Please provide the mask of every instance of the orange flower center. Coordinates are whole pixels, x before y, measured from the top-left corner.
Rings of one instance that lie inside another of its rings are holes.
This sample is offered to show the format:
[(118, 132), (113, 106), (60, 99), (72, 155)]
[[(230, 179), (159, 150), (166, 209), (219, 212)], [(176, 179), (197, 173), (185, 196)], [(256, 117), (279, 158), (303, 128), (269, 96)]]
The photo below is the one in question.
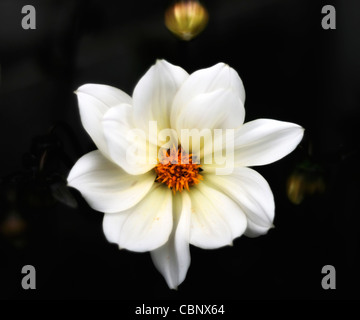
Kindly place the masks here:
[(169, 150), (163, 150), (163, 154), (161, 158), (155, 168), (155, 171), (157, 175), (156, 180), (157, 182), (166, 184), (172, 190), (174, 194), (178, 191), (181, 192), (184, 188), (189, 191), (189, 187), (199, 183), (203, 178), (199, 173), (201, 170), (201, 166), (198, 164), (193, 164), (193, 154), (187, 154), (180, 146), (177, 151), (175, 145)]

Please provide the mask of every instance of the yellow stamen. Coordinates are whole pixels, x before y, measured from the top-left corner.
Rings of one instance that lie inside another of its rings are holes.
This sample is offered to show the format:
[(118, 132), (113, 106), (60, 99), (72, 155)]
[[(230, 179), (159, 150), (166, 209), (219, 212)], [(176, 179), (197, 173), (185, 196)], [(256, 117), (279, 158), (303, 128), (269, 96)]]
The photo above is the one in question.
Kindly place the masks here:
[(193, 158), (192, 154), (187, 154), (180, 146), (177, 151), (174, 145), (169, 151), (163, 151), (163, 159), (160, 159), (159, 162), (155, 167), (155, 171), (157, 175), (156, 180), (157, 182), (166, 184), (168, 188), (172, 190), (175, 195), (176, 191), (182, 192), (184, 188), (189, 191), (189, 188), (194, 185), (199, 183), (203, 178), (199, 173), (202, 167), (198, 164), (192, 164)]

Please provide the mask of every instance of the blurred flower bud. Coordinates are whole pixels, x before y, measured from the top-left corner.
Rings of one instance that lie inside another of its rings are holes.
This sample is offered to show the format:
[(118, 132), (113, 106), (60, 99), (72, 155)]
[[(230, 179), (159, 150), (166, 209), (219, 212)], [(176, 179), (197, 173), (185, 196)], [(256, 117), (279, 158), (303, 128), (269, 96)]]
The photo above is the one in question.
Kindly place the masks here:
[(310, 164), (308, 162), (304, 162), (296, 168), (293, 172), (289, 177), (287, 181), (287, 195), (290, 201), (295, 204), (301, 204), (305, 198), (305, 197), (324, 193), (326, 187), (323, 175), (322, 169), (318, 165)]
[(208, 21), (208, 13), (204, 6), (195, 0), (181, 0), (176, 2), (166, 10), (165, 15), (165, 24), (168, 29), (182, 40), (190, 40), (197, 36), (200, 32), (201, 33), (206, 26)]
[(27, 226), (25, 221), (20, 215), (15, 212), (10, 212), (6, 218), (0, 223), (0, 233), (6, 237), (13, 237), (21, 235), (25, 230)]

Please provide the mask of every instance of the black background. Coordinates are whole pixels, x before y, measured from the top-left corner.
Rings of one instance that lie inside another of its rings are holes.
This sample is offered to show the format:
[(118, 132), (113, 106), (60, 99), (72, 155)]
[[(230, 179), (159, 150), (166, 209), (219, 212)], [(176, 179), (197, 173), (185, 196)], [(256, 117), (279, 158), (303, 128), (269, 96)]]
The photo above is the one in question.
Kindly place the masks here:
[[(357, 135), (360, 99), (360, 2), (356, 0), (331, 1), (297, 0), (203, 0), (210, 14), (209, 25), (199, 37), (187, 43), (178, 40), (164, 27), (163, 16), (171, 1), (113, 1), (107, 0), (29, 1), (1, 0), (0, 5), (0, 139), (1, 143), (0, 172), (1, 189), (0, 226), (14, 211), (28, 227), (17, 237), (0, 234), (0, 299), (140, 299), (228, 299), (350, 299), (359, 298), (359, 236), (360, 214), (358, 207), (359, 191), (359, 145)], [(206, 251), (191, 246), (192, 262), (186, 279), (177, 291), (169, 290), (161, 275), (157, 272), (148, 253), (142, 254), (118, 250), (117, 246), (106, 241), (102, 231), (102, 214), (91, 210), (76, 190), (71, 191), (79, 204), (76, 209), (54, 201), (49, 193), (48, 182), (34, 173), (34, 163), (39, 163), (43, 148), (50, 144), (45, 172), (65, 177), (74, 161), (95, 147), (81, 125), (74, 90), (84, 83), (101, 83), (115, 86), (131, 94), (136, 82), (158, 58), (164, 58), (190, 72), (223, 61), (236, 69), (244, 82), (246, 93), (246, 121), (258, 118), (270, 118), (298, 123), (306, 129), (304, 141), (298, 149), (287, 157), (271, 165), (255, 168), (267, 179), (274, 193), (276, 205), (275, 227), (267, 235), (254, 239), (242, 237), (234, 241), (234, 246)], [(291, 204), (286, 195), (286, 180), (296, 164), (304, 158), (310, 140), (313, 148), (313, 160), (322, 166), (327, 187), (325, 194), (308, 197), (299, 205)], [(37, 290), (23, 290), (21, 286), (21, 267), (27, 263), (36, 267)], [(326, 4), (334, 5), (337, 13), (337, 30), (323, 30), (321, 8)], [(325, 290), (321, 288), (322, 267), (329, 264), (336, 268), (337, 290)], [(21, 9), (28, 3), (36, 8), (36, 30), (23, 30)], [(48, 129), (60, 122), (55, 131), (55, 142), (49, 142)]]

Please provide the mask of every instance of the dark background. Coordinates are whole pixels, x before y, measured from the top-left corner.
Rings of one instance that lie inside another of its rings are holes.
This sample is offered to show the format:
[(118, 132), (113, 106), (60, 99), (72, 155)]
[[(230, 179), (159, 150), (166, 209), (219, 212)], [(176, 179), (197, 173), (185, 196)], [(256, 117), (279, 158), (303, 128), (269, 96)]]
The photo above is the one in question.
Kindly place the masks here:
[[(209, 25), (198, 38), (186, 43), (175, 38), (164, 26), (163, 15), (171, 1), (112, 1), (108, 0), (28, 1), (1, 0), (0, 5), (0, 183), (0, 298), (7, 299), (164, 299), (350, 299), (359, 298), (359, 192), (358, 137), (360, 94), (360, 2), (356, 0), (329, 1), (297, 0), (203, 0), (210, 14)], [(259, 118), (270, 118), (298, 123), (306, 129), (305, 137), (299, 148), (289, 156), (271, 165), (255, 168), (267, 179), (274, 193), (276, 205), (275, 227), (268, 235), (253, 239), (242, 237), (234, 241), (234, 246), (206, 251), (191, 246), (192, 262), (186, 279), (177, 291), (169, 290), (161, 275), (156, 270), (148, 253), (142, 254), (118, 250), (116, 245), (107, 243), (102, 231), (102, 214), (90, 209), (77, 191), (66, 189), (64, 181), (70, 168), (80, 156), (92, 150), (94, 146), (81, 125), (74, 90), (84, 83), (101, 83), (115, 86), (131, 94), (136, 82), (158, 58), (164, 58), (190, 72), (223, 61), (237, 70), (245, 84), (247, 121)], [(308, 159), (316, 166), (310, 175), (318, 177), (326, 184), (326, 192), (306, 197), (300, 205), (293, 205), (286, 196), (286, 180), (298, 163)], [(21, 286), (21, 267), (27, 264), (36, 266), (37, 290), (23, 290)], [(329, 264), (336, 268), (337, 290), (323, 290), (321, 286), (321, 268)], [(335, 5), (337, 15), (337, 30), (323, 30), (321, 8), (327, 4)], [(36, 8), (36, 30), (23, 30), (21, 9), (28, 3)], [(12, 230), (6, 221), (13, 221)]]

